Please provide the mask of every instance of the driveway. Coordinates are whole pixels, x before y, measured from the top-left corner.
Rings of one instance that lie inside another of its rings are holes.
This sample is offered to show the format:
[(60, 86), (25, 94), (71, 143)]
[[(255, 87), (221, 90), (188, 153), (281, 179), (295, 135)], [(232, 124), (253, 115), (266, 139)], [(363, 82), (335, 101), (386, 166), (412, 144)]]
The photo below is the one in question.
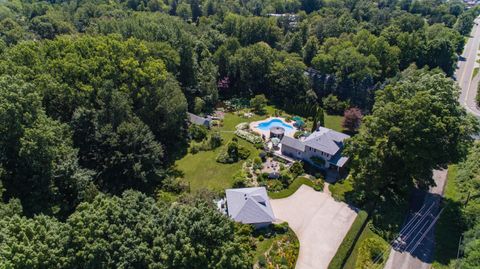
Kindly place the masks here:
[(300, 243), (300, 250), (298, 259), (296, 265), (296, 269), (327, 269), (328, 265), (334, 256), (343, 239), (357, 216), (356, 210), (344, 203), (335, 201), (331, 196), (322, 192), (317, 192), (308, 186), (302, 185), (294, 194), (286, 198), (270, 200), (271, 205), (276, 218), (280, 221), (286, 221), (296, 234)]

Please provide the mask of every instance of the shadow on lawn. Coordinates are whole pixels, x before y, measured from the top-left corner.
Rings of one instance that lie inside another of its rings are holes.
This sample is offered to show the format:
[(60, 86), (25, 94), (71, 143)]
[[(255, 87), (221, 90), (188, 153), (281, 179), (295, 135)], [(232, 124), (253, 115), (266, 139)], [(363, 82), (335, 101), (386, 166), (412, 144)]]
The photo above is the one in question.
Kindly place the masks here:
[(435, 243), (434, 260), (443, 265), (447, 265), (456, 258), (459, 240), (465, 229), (465, 225), (463, 221), (461, 210), (462, 210), (462, 203), (453, 200), (449, 198), (444, 198), (442, 203), (444, 210), (440, 218), (437, 223), (435, 233)]

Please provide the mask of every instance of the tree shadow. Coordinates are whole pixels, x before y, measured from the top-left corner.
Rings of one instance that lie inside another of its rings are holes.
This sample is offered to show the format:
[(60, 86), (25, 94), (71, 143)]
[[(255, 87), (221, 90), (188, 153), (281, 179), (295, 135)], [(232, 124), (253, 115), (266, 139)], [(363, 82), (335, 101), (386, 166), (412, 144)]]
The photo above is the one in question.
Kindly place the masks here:
[(435, 243), (434, 260), (443, 265), (448, 265), (450, 261), (456, 258), (459, 240), (465, 228), (465, 224), (462, 217), (462, 204), (449, 198), (444, 198), (442, 201), (442, 206), (444, 209), (441, 216), (437, 222), (435, 229)]

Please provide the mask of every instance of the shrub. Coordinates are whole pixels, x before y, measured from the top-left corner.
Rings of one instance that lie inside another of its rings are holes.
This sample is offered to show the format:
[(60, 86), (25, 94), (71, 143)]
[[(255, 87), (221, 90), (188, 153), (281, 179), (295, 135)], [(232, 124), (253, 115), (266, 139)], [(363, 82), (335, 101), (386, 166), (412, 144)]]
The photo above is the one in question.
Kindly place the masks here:
[(225, 149), (220, 152), (216, 159), (217, 162), (222, 163), (234, 163), (238, 161), (240, 159), (246, 159), (250, 156), (250, 151), (246, 148), (238, 145), (237, 141), (234, 137), (227, 145)]
[[(358, 257), (356, 263), (355, 268), (370, 268), (375, 267), (383, 263), (386, 253), (387, 252), (383, 253), (389, 248), (388, 244), (380, 239), (375, 237), (371, 237), (373, 238), (368, 238), (362, 241), (359, 247), (357, 257)], [(375, 263), (373, 262), (378, 259)]]
[(304, 134), (304, 131), (296, 131), (294, 134), (294, 138), (298, 139), (299, 138)]
[(250, 100), (250, 104), (251, 108), (255, 111), (255, 113), (262, 115), (265, 114), (265, 107), (268, 101), (264, 94), (260, 94), (262, 95), (257, 95), (253, 98)]
[(235, 135), (253, 144), (258, 144), (258, 143), (262, 144), (263, 142), (263, 140), (261, 136), (260, 136), (244, 130), (236, 130), (235, 133)]
[(477, 90), (476, 101), (478, 106), (480, 106), (480, 88), (479, 86)]
[(260, 157), (255, 157), (253, 161), (254, 162), (253, 164), (253, 168), (256, 169), (261, 169), (262, 167), (262, 159), (261, 161)]
[(247, 184), (245, 178), (241, 177), (236, 177), (234, 180), (233, 184), (233, 188), (242, 188), (247, 187)]
[(207, 136), (208, 131), (206, 127), (202, 125), (191, 124), (188, 130), (190, 138), (198, 142), (199, 142), (206, 138)]
[(297, 161), (293, 163), (289, 170), (293, 175), (295, 177), (297, 177), (303, 174), (304, 172), (304, 170), (302, 162)]
[(314, 180), (313, 181), (313, 186), (314, 190), (319, 191), (323, 191), (324, 187), (324, 181), (321, 179), (316, 179)]
[(214, 149), (220, 147), (222, 143), (222, 138), (218, 132), (214, 132), (210, 137), (209, 141), (210, 149)]
[(324, 108), (327, 112), (327, 113), (332, 114), (340, 115), (346, 110), (349, 105), (348, 102), (342, 101), (339, 100), (337, 96), (331, 94), (322, 99)]
[(238, 158), (241, 159), (245, 160), (246, 159), (249, 157), (251, 152), (245, 147), (239, 146), (238, 149)]
[(335, 255), (329, 264), (328, 269), (342, 269), (351, 253), (355, 244), (366, 225), (368, 214), (364, 211), (360, 211), (357, 216), (354, 222), (350, 228), (347, 234), (343, 240), (337, 251)]
[(195, 154), (199, 152), (201, 149), (201, 145), (198, 143), (192, 143), (192, 144), (189, 151), (190, 151), (191, 154)]

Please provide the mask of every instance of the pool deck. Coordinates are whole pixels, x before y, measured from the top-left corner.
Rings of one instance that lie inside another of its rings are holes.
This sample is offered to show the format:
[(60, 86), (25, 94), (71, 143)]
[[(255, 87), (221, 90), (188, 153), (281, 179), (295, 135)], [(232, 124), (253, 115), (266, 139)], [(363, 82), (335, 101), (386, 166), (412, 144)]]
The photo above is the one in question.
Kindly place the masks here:
[(263, 120), (252, 122), (250, 123), (249, 127), (252, 131), (264, 136), (268, 139), (270, 136), (270, 130), (263, 130), (259, 128), (258, 127), (259, 124), (265, 122), (275, 119), (281, 120), (286, 124), (292, 127), (292, 129), (285, 129), (285, 135), (292, 137), (297, 130), (298, 129), (292, 125), (294, 124), (287, 123), (285, 119), (286, 118), (278, 117), (270, 117), (268, 118)]

